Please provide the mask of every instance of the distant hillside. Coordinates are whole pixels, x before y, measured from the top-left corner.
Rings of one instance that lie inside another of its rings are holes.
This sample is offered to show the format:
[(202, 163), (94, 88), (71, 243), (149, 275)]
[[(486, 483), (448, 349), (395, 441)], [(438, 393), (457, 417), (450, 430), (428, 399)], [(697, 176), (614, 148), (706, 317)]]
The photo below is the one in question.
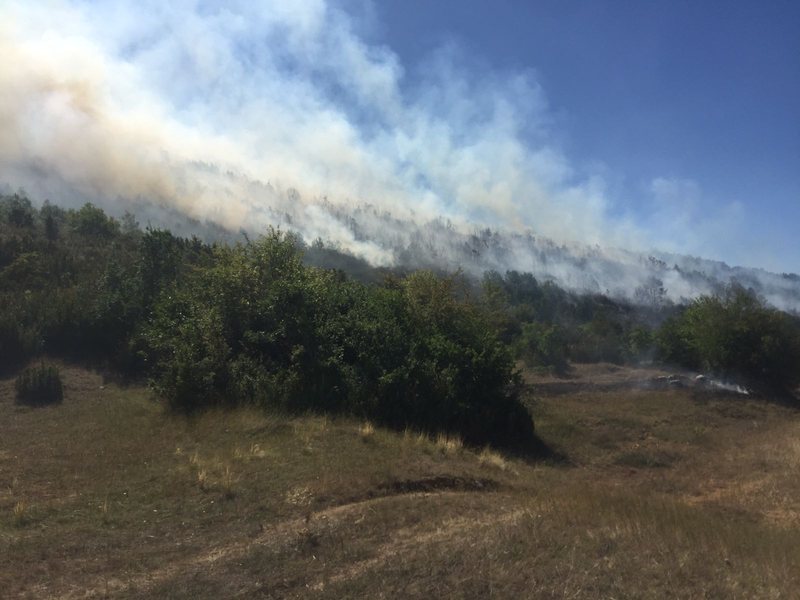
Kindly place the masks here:
[[(309, 219), (309, 206), (302, 203), (282, 203), (279, 210), (265, 209), (269, 222), (297, 233), (315, 250), (312, 255), (319, 256), (322, 248), (351, 256), (370, 265), (410, 269), (427, 268), (442, 271), (460, 270), (479, 278), (487, 271), (505, 272), (511, 270), (531, 273), (540, 280), (553, 282), (573, 292), (603, 294), (616, 299), (648, 305), (663, 287), (663, 298), (676, 303), (682, 303), (702, 295), (719, 293), (725, 286), (735, 283), (752, 290), (776, 308), (797, 314), (800, 310), (800, 275), (787, 273), (779, 274), (760, 269), (730, 266), (725, 263), (691, 256), (656, 251), (645, 253), (616, 248), (584, 245), (576, 242), (559, 242), (528, 231), (523, 233), (499, 229), (458, 226), (442, 218), (424, 221), (401, 217), (367, 204), (351, 208), (324, 201), (313, 205), (313, 219)], [(361, 270), (363, 264), (357, 260), (337, 258), (329, 252), (327, 258), (345, 270)], [(186, 230), (185, 220), (172, 212), (169, 219), (172, 230)], [(206, 224), (210, 238), (218, 238), (225, 230), (216, 225)], [(191, 228), (196, 233), (199, 223), (195, 221)]]
[[(759, 269), (731, 266), (723, 262), (654, 250), (646, 253), (617, 248), (585, 245), (578, 242), (561, 242), (538, 235), (534, 231), (516, 232), (503, 229), (457, 225), (443, 218), (428, 220), (399, 216), (368, 204), (350, 207), (322, 201), (310, 206), (301, 202), (280, 204), (280, 209), (264, 208), (268, 223), (298, 233), (308, 245), (335, 251), (360, 260), (327, 257), (344, 270), (358, 274), (363, 265), (409, 269), (425, 268), (450, 272), (458, 270), (479, 278), (487, 271), (505, 272), (511, 270), (530, 273), (542, 281), (550, 281), (573, 292), (598, 294), (646, 305), (663, 286), (663, 298), (679, 304), (700, 296), (719, 293), (725, 286), (735, 283), (752, 290), (776, 308), (796, 314), (800, 313), (800, 276), (795, 273), (778, 274)], [(237, 233), (208, 222), (190, 221), (171, 210), (168, 214), (161, 208), (149, 207), (157, 219), (164, 219), (173, 231), (197, 233), (198, 229), (205, 229), (205, 237), (215, 239), (236, 237)], [(249, 233), (257, 234), (263, 232), (255, 226)]]
[[(369, 203), (335, 203), (324, 199), (304, 199), (294, 190), (282, 191), (251, 182), (251, 192), (264, 201), (251, 206), (243, 228), (231, 228), (224, 206), (220, 205), (218, 218), (197, 218), (172, 206), (140, 198), (131, 200), (97, 197), (87, 198), (64, 188), (59, 204), (78, 207), (88, 199), (118, 218), (127, 207), (145, 225), (167, 228), (175, 234), (188, 237), (195, 235), (207, 242), (243, 240), (243, 235), (258, 236), (271, 226), (294, 232), (309, 246), (311, 263), (340, 268), (358, 277), (374, 277), (368, 266), (410, 270), (424, 268), (442, 272), (461, 271), (478, 279), (487, 271), (505, 272), (511, 270), (530, 273), (542, 281), (550, 281), (572, 292), (598, 294), (646, 305), (656, 296), (674, 303), (684, 303), (699, 296), (719, 293), (725, 286), (735, 283), (752, 290), (774, 307), (800, 315), (800, 275), (793, 273), (774, 273), (761, 269), (730, 266), (723, 262), (655, 250), (640, 252), (616, 247), (584, 244), (579, 241), (559, 241), (538, 234), (535, 230), (515, 231), (420, 215), (404, 206), (398, 206), (391, 212)], [(0, 192), (11, 194), (9, 185), (0, 185)]]
[[(466, 232), (441, 218), (420, 224), (365, 205), (348, 212), (330, 204), (321, 204), (329, 218), (351, 233), (356, 243), (349, 247), (334, 245), (367, 260), (413, 268), (461, 269), (478, 277), (488, 270), (530, 272), (539, 279), (550, 280), (572, 291), (604, 294), (616, 298), (647, 303), (654, 289), (663, 286), (667, 298), (677, 303), (705, 294), (716, 293), (726, 285), (736, 283), (753, 290), (777, 308), (796, 313), (800, 310), (800, 276), (793, 274), (775, 274), (764, 270), (730, 266), (724, 263), (695, 257), (654, 251), (647, 254), (620, 249), (559, 242), (527, 232), (522, 233), (486, 228)], [(276, 220), (284, 226), (304, 233), (303, 222), (290, 214), (275, 214)]]

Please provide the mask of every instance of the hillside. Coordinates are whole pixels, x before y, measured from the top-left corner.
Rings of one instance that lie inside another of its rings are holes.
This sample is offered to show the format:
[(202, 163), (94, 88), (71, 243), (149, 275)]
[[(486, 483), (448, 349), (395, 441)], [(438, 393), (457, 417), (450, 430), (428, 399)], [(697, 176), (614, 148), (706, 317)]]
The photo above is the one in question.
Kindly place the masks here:
[(61, 365), (66, 391), (63, 404), (35, 409), (14, 404), (12, 378), (0, 381), (0, 554), (0, 587), (7, 597), (217, 598), (466, 597), (594, 598), (599, 597), (788, 597), (800, 584), (800, 485), (795, 474), (800, 464), (800, 419), (796, 410), (764, 399), (690, 388), (649, 389), (646, 383), (659, 373), (601, 364), (577, 367), (567, 380), (528, 374), (523, 399), (534, 415), (538, 434), (555, 452), (550, 460), (532, 462), (463, 447), (458, 440), (387, 431), (356, 420), (318, 416), (291, 417), (243, 408), (191, 416), (168, 416), (144, 388), (122, 388), (85, 369)]
[[(395, 214), (370, 205), (339, 207), (328, 202), (312, 203), (313, 211), (297, 201), (281, 201), (277, 208), (268, 209), (269, 222), (295, 232), (309, 242), (316, 239), (374, 265), (401, 267), (409, 269), (429, 268), (447, 271), (459, 269), (477, 277), (490, 270), (527, 272), (576, 293), (603, 294), (619, 300), (647, 302), (650, 289), (663, 287), (664, 298), (676, 303), (684, 302), (703, 294), (712, 294), (734, 282), (754, 290), (779, 309), (796, 313), (800, 312), (800, 275), (789, 273), (774, 273), (761, 269), (731, 266), (723, 262), (677, 253), (623, 249), (610, 244), (588, 244), (575, 239), (557, 240), (530, 229), (524, 231), (453, 223), (443, 218), (420, 220)], [(180, 228), (181, 219), (156, 211), (175, 225)]]
[(409, 2), (405, 0), (0, 1), (0, 525), (0, 600), (23, 598), (688, 598), (800, 598), (800, 195), (797, 124), (800, 120), (800, 3), (734, 2), (722, 12), (711, 2)]

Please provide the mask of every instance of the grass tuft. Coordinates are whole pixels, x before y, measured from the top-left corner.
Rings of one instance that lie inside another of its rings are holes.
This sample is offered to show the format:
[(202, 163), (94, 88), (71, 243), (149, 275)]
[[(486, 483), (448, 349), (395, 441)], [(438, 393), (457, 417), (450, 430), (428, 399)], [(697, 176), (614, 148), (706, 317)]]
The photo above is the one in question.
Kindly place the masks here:
[(500, 470), (505, 471), (509, 469), (509, 464), (502, 455), (486, 446), (478, 456), (479, 464)]
[(196, 475), (196, 479), (198, 487), (203, 491), (208, 491), (209, 481), (209, 475), (207, 469), (199, 469)]
[(221, 478), (221, 487), (223, 495), (226, 499), (232, 499), (235, 495), (234, 488), (235, 478), (232, 470), (229, 465), (225, 465)]
[(250, 455), (255, 458), (264, 458), (266, 455), (266, 451), (261, 448), (260, 444), (256, 443), (252, 443), (249, 448), (248, 451)]
[(286, 502), (291, 505), (304, 507), (310, 505), (313, 498), (310, 488), (307, 486), (297, 486), (287, 491), (285, 498)]
[(99, 507), (101, 515), (101, 519), (104, 524), (108, 524), (110, 520), (110, 506), (108, 496), (105, 496), (103, 503)]
[(461, 452), (464, 446), (463, 441), (459, 436), (440, 433), (436, 436), (435, 443), (438, 450), (443, 454), (447, 456), (455, 455)]
[(375, 427), (371, 422), (367, 421), (362, 424), (359, 428), (359, 436), (363, 442), (367, 442), (371, 441), (374, 437), (375, 433)]
[(13, 516), (15, 525), (22, 526), (26, 524), (29, 520), (29, 507), (25, 502), (20, 500), (15, 503), (13, 509)]

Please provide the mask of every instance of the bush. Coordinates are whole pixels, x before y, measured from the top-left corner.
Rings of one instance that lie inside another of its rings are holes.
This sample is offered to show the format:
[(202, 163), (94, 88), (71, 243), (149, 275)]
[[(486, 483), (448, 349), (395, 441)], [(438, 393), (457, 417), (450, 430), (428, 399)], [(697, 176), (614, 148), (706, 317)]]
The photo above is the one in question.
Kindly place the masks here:
[(753, 384), (774, 388), (791, 389), (800, 383), (800, 327), (795, 319), (780, 311), (768, 307), (751, 292), (734, 284), (720, 296), (703, 296), (694, 301), (680, 316), (665, 323), (658, 335), (659, 352), (662, 358), (676, 362), (690, 368), (706, 370), (720, 376), (737, 378)]
[(578, 327), (570, 347), (570, 356), (575, 362), (584, 363), (610, 362), (616, 364), (624, 364), (625, 352), (625, 341), (622, 326), (614, 320), (603, 315), (595, 315), (591, 321)]
[(515, 345), (518, 356), (530, 367), (541, 367), (548, 368), (559, 374), (563, 374), (568, 370), (567, 351), (567, 344), (562, 331), (557, 325), (549, 325), (535, 322), (523, 324), (521, 334)]
[(342, 412), (395, 428), (455, 433), (471, 444), (491, 443), (520, 446), (535, 441), (532, 418), (518, 399), (514, 363), (506, 347), (498, 341), (485, 311), (464, 299), (466, 287), (455, 278), (441, 278), (424, 271), (382, 286), (368, 286), (351, 281), (337, 273), (304, 267), (293, 238), (273, 231), (257, 242), (214, 249), (214, 266), (197, 272), (180, 286), (162, 291), (140, 338), (156, 391), (175, 409), (189, 412), (214, 405), (257, 404), (294, 412), (315, 411)]
[(58, 403), (63, 400), (63, 388), (60, 373), (56, 366), (42, 364), (38, 366), (25, 369), (18, 377), (15, 383), (17, 403), (35, 406), (41, 406)]
[(468, 444), (477, 445), (488, 443), (510, 447), (524, 447), (535, 440), (532, 418), (517, 396), (519, 381), (509, 349), (499, 342), (492, 328), (489, 316), (476, 305), (463, 299), (465, 286), (457, 277), (439, 278), (428, 272), (416, 272), (402, 282), (401, 325), (408, 347), (399, 364), (381, 376), (382, 389), (378, 396), (379, 404), (373, 418), (379, 422), (400, 428), (407, 427), (429, 431), (443, 431), (459, 434)]

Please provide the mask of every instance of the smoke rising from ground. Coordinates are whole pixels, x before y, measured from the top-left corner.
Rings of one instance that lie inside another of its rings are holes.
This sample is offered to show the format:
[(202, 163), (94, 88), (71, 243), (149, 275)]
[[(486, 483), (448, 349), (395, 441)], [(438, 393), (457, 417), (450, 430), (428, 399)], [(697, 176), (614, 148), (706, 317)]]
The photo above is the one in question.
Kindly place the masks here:
[[(407, 72), (391, 49), (366, 42), (352, 18), (331, 0), (201, 2), (197, 0), (92, 2), (67, 0), (31, 3), (10, 0), (0, 6), (0, 182), (26, 189), (34, 197), (69, 203), (94, 202), (108, 208), (157, 216), (176, 212), (234, 230), (260, 231), (269, 224), (283, 224), (299, 231), (308, 240), (321, 238), (378, 265), (396, 264), (429, 224), (441, 216), (465, 240), (478, 225), (500, 228), (521, 240), (529, 229), (539, 236), (593, 246), (639, 248), (662, 241), (664, 249), (693, 251), (697, 235), (679, 207), (660, 205), (646, 225), (612, 213), (603, 178), (576, 170), (558, 148), (544, 94), (532, 73), (482, 73), (462, 68), (458, 48), (444, 48), (431, 57), (421, 77)], [(504, 256), (511, 268), (535, 263), (528, 245), (516, 243)], [(354, 227), (342, 216), (367, 206), (382, 219)], [(435, 254), (447, 265), (458, 259), (463, 248), (451, 249), (441, 241)], [(578, 286), (598, 278), (572, 269), (559, 275)], [(669, 191), (669, 180), (654, 181), (654, 196)], [(679, 238), (681, 249), (668, 242)]]

